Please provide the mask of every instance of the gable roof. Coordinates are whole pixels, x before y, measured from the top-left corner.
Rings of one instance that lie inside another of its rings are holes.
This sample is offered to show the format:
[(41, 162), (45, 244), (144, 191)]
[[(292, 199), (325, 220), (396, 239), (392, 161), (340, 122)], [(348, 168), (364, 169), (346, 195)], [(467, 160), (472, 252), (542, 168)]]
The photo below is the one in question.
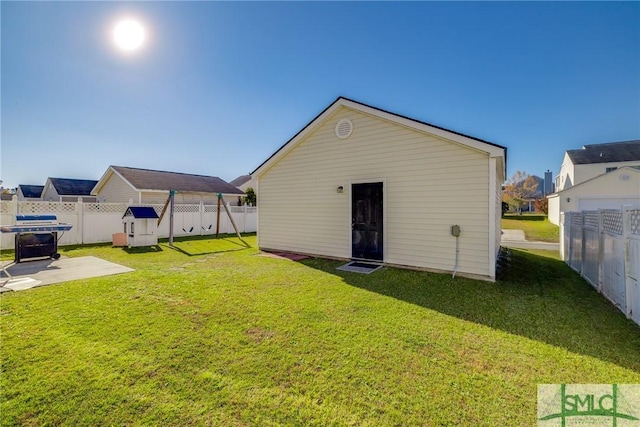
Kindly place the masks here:
[[(234, 186), (218, 177), (196, 175), (174, 172), (161, 171), (118, 166), (110, 166), (108, 170), (99, 182), (101, 187), (110, 175), (109, 170), (112, 170), (118, 174), (134, 188), (139, 191), (147, 190), (154, 191), (167, 191), (171, 190), (187, 192), (235, 194), (241, 195), (245, 193)], [(96, 191), (100, 188), (96, 185)]]
[(424, 132), (447, 139), (465, 146), (488, 153), (492, 157), (502, 157), (504, 161), (502, 167), (506, 177), (506, 158), (507, 148), (503, 146), (428, 123), (397, 114), (343, 97), (338, 98), (288, 141), (253, 171), (251, 175), (259, 175), (292, 149), (299, 142), (315, 128), (323, 123), (325, 119), (335, 112), (339, 107), (346, 107), (387, 120)]
[(608, 143), (585, 145), (580, 149), (571, 150), (567, 150), (567, 154), (574, 164), (589, 164), (617, 162), (636, 161), (640, 161), (640, 140), (627, 141)]
[(94, 188), (98, 181), (94, 180), (71, 179), (65, 178), (49, 178), (49, 180), (59, 195), (64, 196), (90, 196), (93, 188)]
[(132, 216), (137, 219), (156, 219), (160, 218), (153, 207), (139, 206), (131, 206), (133, 207), (128, 207), (123, 216), (123, 218), (127, 216)]
[(230, 182), (230, 184), (236, 187), (238, 187), (242, 185), (251, 180), (251, 175), (241, 175)]
[(19, 187), (24, 197), (33, 198), (37, 198), (41, 197), (43, 189), (44, 189), (44, 185), (26, 185), (20, 184)]

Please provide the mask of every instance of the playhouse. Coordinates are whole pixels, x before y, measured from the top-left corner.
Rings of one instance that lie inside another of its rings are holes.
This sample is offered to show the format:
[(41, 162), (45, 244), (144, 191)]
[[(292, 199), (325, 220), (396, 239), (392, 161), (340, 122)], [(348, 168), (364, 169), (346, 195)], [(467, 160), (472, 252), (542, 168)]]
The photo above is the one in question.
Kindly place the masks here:
[(148, 246), (157, 245), (158, 241), (157, 234), (158, 219), (159, 217), (153, 207), (134, 206), (128, 207), (122, 219), (124, 232), (126, 236), (128, 246)]

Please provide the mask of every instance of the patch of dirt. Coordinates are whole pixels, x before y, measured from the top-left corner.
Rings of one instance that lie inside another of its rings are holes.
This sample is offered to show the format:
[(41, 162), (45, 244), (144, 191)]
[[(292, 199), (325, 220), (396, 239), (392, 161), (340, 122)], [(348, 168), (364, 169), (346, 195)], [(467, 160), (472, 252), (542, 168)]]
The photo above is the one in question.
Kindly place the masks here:
[(256, 343), (261, 343), (275, 336), (275, 333), (258, 327), (253, 327), (246, 331), (247, 335)]

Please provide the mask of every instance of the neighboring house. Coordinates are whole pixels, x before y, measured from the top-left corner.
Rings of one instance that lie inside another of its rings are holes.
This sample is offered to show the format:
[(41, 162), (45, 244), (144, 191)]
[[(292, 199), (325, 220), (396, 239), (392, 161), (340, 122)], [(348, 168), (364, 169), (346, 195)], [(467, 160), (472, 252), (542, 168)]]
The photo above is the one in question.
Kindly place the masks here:
[(44, 189), (44, 185), (27, 185), (19, 184), (17, 191), (17, 199), (20, 201), (26, 200), (29, 201), (38, 201), (42, 200), (42, 194)]
[(640, 170), (632, 167), (621, 167), (548, 196), (549, 220), (552, 224), (560, 225), (560, 213), (564, 212), (603, 209), (619, 209), (624, 205), (640, 206)]
[[(459, 274), (491, 280), (495, 279), (496, 261), (500, 245), (501, 187), (506, 175), (506, 148), (501, 146), (340, 97), (286, 143), (253, 172), (258, 200), (258, 243), (261, 249), (294, 252), (339, 259), (363, 259), (393, 265)], [(460, 235), (456, 239), (452, 226), (460, 226)]]
[(600, 175), (624, 166), (629, 166), (640, 167), (640, 140), (587, 145), (580, 149), (570, 150), (566, 151), (559, 173), (556, 177), (555, 191), (561, 191)]
[[(238, 177), (232, 181), (230, 183), (245, 193), (250, 187), (255, 191), (255, 183), (251, 175), (243, 175)], [(241, 197), (238, 197), (237, 204), (239, 206), (243, 204), (243, 201)]]
[[(566, 151), (560, 171), (556, 178), (555, 193), (548, 196), (549, 206), (548, 221), (559, 226), (561, 212), (565, 212), (568, 205), (555, 195), (574, 186), (623, 167), (640, 167), (640, 140), (587, 145), (579, 149)], [(591, 203), (583, 202), (580, 206), (576, 205), (570, 210), (587, 209), (583, 206), (590, 206), (589, 210), (598, 206), (609, 207), (610, 203), (602, 201), (603, 203)], [(598, 193), (594, 194), (585, 193), (587, 187), (581, 187), (580, 199), (599, 199), (607, 194)], [(611, 196), (609, 202), (617, 197), (617, 188), (610, 189)], [(565, 195), (563, 200), (569, 197)]]
[(230, 184), (240, 189), (241, 191), (246, 192), (247, 189), (254, 186), (254, 183), (251, 175), (241, 175), (230, 182)]
[(92, 180), (74, 179), (62, 178), (48, 178), (42, 191), (42, 200), (47, 201), (77, 202), (79, 198), (86, 202), (96, 202), (96, 197), (91, 195), (91, 192), (98, 181)]
[(238, 196), (245, 195), (242, 191), (229, 183), (217, 177), (187, 174), (183, 173), (152, 170), (118, 166), (110, 166), (95, 186), (93, 193), (100, 202), (119, 202), (126, 203), (130, 201), (136, 204), (156, 204), (165, 203), (169, 196), (170, 190), (176, 190), (175, 203), (182, 204), (196, 204), (201, 202), (212, 204), (217, 202), (217, 194), (221, 193), (227, 203), (234, 204)]

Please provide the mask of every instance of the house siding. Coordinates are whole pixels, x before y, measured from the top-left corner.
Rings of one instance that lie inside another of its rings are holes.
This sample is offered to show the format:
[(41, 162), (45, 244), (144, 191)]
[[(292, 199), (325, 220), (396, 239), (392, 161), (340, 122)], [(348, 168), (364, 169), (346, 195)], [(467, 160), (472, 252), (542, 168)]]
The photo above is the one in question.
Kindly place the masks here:
[[(459, 240), (459, 272), (492, 277), (494, 273), (489, 271), (489, 229), (488, 225), (490, 194), (499, 190), (489, 188), (489, 154), (345, 107), (340, 107), (287, 154), (260, 175), (258, 184), (259, 244), (262, 248), (293, 251), (342, 258), (351, 258), (351, 183), (384, 182), (384, 262), (439, 270), (452, 271), (455, 263), (455, 239), (450, 232), (451, 226), (457, 224), (462, 230)], [(344, 141), (334, 135), (334, 125), (343, 117), (353, 121), (353, 134)], [(344, 193), (337, 193), (336, 187), (344, 186)]]
[[(505, 172), (500, 163), (501, 162), (494, 162), (495, 182), (493, 183), (494, 199), (493, 198), (494, 208), (493, 217), (489, 216), (489, 221), (494, 221), (494, 233), (493, 238), (495, 243), (494, 246), (495, 253), (493, 255), (493, 261), (495, 262), (499, 254), (502, 234), (501, 228), (502, 210), (502, 183), (506, 180)], [(494, 272), (495, 270), (495, 263), (494, 265)]]
[[(603, 175), (577, 186), (569, 188), (558, 195), (559, 210), (557, 216), (557, 222), (559, 222), (560, 212), (581, 211), (585, 205), (588, 209), (592, 209), (596, 206), (601, 209), (609, 208), (620, 209), (623, 204), (628, 204), (637, 205), (640, 201), (640, 172), (622, 170), (618, 170)], [(621, 175), (629, 176), (627, 180), (620, 179)]]
[[(42, 200), (47, 201), (60, 201), (60, 197), (59, 195), (53, 186), (48, 183), (47, 184), (44, 190)], [(76, 200), (74, 201), (77, 201), (77, 197)]]
[(112, 173), (109, 178), (105, 183), (97, 194), (98, 200), (108, 203), (128, 203), (130, 199), (135, 203), (137, 203), (139, 199), (138, 192), (121, 177), (116, 173)]
[[(174, 197), (174, 202), (177, 204), (200, 204), (201, 201), (205, 204), (217, 204), (217, 194), (211, 193), (201, 193), (177, 192)], [(169, 191), (142, 191), (142, 204), (164, 204), (169, 196)], [(224, 201), (232, 205), (237, 205), (237, 195), (223, 195)]]
[(606, 173), (607, 168), (615, 167), (619, 168), (627, 166), (640, 166), (640, 160), (633, 161), (590, 164), (582, 164), (574, 165), (574, 174), (575, 178), (572, 185), (576, 185), (598, 176)]

